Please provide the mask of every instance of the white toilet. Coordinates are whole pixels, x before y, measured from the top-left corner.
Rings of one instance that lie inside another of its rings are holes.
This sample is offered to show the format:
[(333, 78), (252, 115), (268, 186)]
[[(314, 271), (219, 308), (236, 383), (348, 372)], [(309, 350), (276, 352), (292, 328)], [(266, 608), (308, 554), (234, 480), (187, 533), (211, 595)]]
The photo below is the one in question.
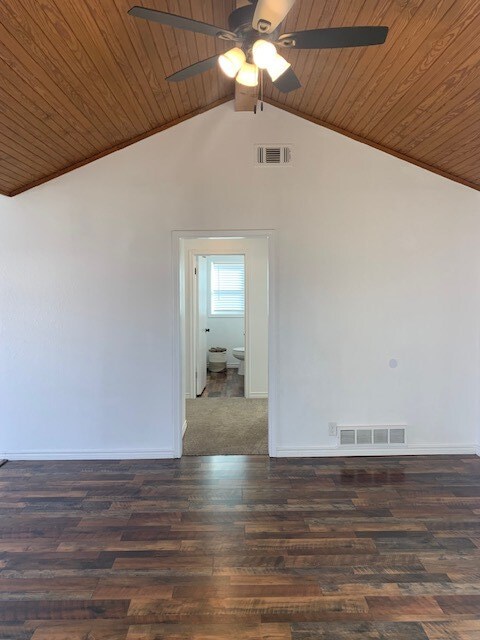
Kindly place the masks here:
[(233, 355), (239, 362), (238, 370), (238, 374), (243, 376), (245, 373), (244, 366), (245, 368), (245, 348), (243, 347), (238, 347), (233, 349)]

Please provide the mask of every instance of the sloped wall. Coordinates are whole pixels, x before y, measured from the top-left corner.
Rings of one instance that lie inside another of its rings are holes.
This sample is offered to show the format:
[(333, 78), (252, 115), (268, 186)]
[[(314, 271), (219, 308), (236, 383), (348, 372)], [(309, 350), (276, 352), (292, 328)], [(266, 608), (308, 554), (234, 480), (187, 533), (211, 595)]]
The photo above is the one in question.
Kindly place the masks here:
[[(409, 426), (409, 444), (417, 450), (473, 451), (478, 434), (479, 352), (480, 194), (271, 107), (256, 115), (235, 113), (229, 103), (12, 199), (0, 198), (0, 452), (2, 457), (170, 456), (172, 452), (172, 353), (173, 293), (171, 231), (189, 229), (275, 228), (277, 235), (278, 454), (302, 454), (329, 452), (328, 422), (363, 423), (406, 422)], [(285, 141), (294, 145), (294, 165), (286, 169), (256, 168), (253, 162), (253, 144)], [(389, 368), (391, 358), (398, 359), (398, 368)]]

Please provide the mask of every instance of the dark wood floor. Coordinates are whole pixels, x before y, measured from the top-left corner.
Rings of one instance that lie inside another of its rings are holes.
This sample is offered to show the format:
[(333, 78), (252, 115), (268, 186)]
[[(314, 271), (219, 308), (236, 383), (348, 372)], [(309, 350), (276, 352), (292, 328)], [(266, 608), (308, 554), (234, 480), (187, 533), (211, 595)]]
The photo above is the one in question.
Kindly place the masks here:
[(480, 459), (473, 456), (449, 457), (318, 459), (276, 459), (232, 456), (161, 461), (8, 463), (0, 469), (0, 639), (5, 640), (174, 640), (227, 638), (231, 640), (478, 640), (480, 636)]
[(244, 376), (240, 376), (238, 373), (238, 368), (228, 368), (221, 372), (216, 373), (212, 372), (207, 372), (207, 385), (200, 397), (244, 397)]

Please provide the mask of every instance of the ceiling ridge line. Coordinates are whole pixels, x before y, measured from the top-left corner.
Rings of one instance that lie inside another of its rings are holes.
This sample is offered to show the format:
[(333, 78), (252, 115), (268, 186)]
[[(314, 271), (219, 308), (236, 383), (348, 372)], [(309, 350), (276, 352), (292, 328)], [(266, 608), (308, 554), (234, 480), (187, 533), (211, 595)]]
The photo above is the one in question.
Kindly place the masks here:
[(461, 177), (412, 157), (364, 137), (330, 123), (324, 121), (312, 115), (307, 114), (271, 99), (265, 96), (264, 101), (275, 107), (313, 123), (333, 131), (339, 134), (376, 149), (428, 171), (472, 189), (480, 192), (480, 186)]
[(35, 180), (12, 191), (7, 193), (0, 191), (0, 194), (13, 197), (72, 171), (129, 146), (163, 131), (223, 104), (234, 99), (233, 93), (228, 95), (214, 101), (205, 106), (195, 109), (190, 112), (171, 121), (158, 126), (114, 145), (95, 154), (56, 171), (49, 175)]

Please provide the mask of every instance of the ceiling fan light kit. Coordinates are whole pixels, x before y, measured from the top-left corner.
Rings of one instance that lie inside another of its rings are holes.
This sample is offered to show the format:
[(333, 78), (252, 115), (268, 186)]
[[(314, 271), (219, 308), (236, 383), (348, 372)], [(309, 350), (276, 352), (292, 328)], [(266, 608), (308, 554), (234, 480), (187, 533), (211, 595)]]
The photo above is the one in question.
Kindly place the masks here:
[(253, 62), (261, 69), (266, 69), (271, 63), (275, 57), (277, 53), (276, 46), (272, 43), (263, 39), (259, 39), (253, 44), (252, 48), (252, 52)]
[(258, 67), (254, 64), (245, 62), (242, 66), (236, 77), (237, 82), (245, 86), (250, 87), (254, 87), (258, 85)]
[[(324, 49), (378, 45), (385, 43), (389, 28), (382, 26), (364, 26), (321, 28), (302, 31), (280, 35), (280, 26), (296, 0), (249, 0), (250, 4), (234, 10), (229, 17), (229, 30), (178, 15), (137, 6), (132, 7), (128, 13), (134, 17), (152, 21), (175, 28), (211, 36), (234, 43), (237, 45), (226, 52), (195, 63), (173, 74), (166, 79), (170, 82), (183, 81), (212, 68), (218, 63), (223, 72), (230, 78), (236, 78), (236, 91), (239, 85), (253, 88), (258, 86), (259, 69), (266, 69), (276, 89), (284, 93), (288, 93), (299, 88), (301, 84), (290, 63), (277, 52), (277, 47), (292, 49)], [(252, 92), (253, 103), (250, 110), (255, 110), (257, 94)]]
[(279, 54), (277, 53), (271, 61), (267, 67), (267, 71), (271, 79), (274, 83), (282, 74), (286, 72), (289, 67), (291, 66), (289, 62)]
[(235, 47), (219, 57), (219, 63), (220, 67), (225, 74), (232, 78), (236, 78), (239, 83), (245, 86), (254, 87), (258, 85), (258, 73), (259, 69), (267, 69), (273, 81), (277, 78), (290, 66), (285, 59), (278, 55), (275, 46), (271, 42), (261, 39), (255, 41), (251, 49), (251, 57), (254, 63), (248, 62), (245, 54), (242, 49)]
[(229, 77), (234, 78), (240, 70), (243, 65), (246, 61), (246, 56), (242, 49), (234, 47), (218, 58), (219, 65), (223, 72)]

